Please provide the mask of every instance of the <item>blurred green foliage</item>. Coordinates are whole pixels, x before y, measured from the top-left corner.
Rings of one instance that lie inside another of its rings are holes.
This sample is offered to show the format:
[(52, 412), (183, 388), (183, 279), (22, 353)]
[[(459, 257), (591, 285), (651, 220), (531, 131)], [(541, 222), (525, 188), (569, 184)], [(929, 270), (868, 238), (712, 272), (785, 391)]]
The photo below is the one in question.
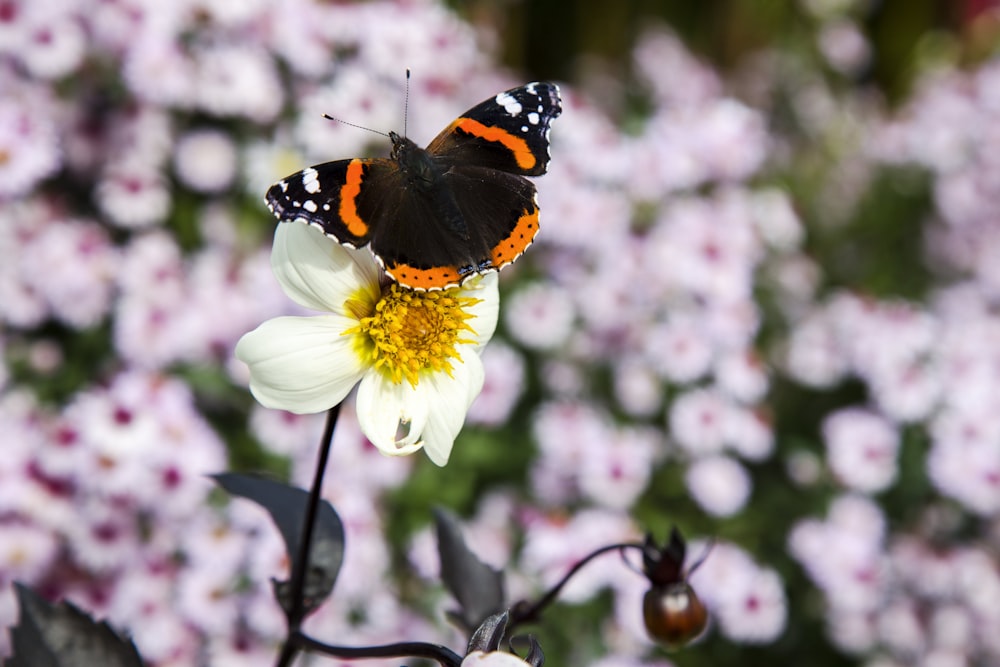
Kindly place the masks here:
[[(599, 0), (452, 0), (449, 5), (472, 22), (500, 29), (500, 58), (512, 68), (538, 77), (577, 81), (583, 78), (580, 71), (597, 59), (604, 62), (613, 74), (628, 76), (630, 53), (639, 34), (650, 25), (663, 24), (676, 31), (693, 51), (723, 70), (737, 69), (747, 56), (767, 47), (811, 48), (805, 34), (813, 20), (804, 9), (800, 0), (706, 0), (702, 2), (659, 0), (626, 0), (606, 3)], [(861, 20), (876, 52), (870, 77), (894, 100), (906, 95), (917, 72), (913, 65), (922, 46), (934, 33), (959, 31), (966, 4), (963, 0), (886, 0), (856, 4), (870, 6)]]

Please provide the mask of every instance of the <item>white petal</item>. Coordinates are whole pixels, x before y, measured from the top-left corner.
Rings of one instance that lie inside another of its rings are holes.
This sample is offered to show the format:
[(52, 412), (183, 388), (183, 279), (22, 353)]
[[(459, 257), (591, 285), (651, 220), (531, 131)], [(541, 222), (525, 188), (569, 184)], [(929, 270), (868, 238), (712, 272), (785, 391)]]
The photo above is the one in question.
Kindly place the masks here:
[(351, 315), (344, 308), (345, 299), (359, 297), (359, 290), (373, 305), (379, 297), (378, 266), (368, 250), (353, 250), (345, 247), (328, 237), (318, 228), (299, 222), (287, 222), (277, 224), (271, 258), (272, 271), (287, 295), (303, 307), (345, 315)]
[(462, 295), (477, 298), (479, 302), (467, 310), (474, 316), (467, 322), (475, 333), (476, 347), (481, 348), (490, 340), (494, 333), (497, 325), (499, 309), (498, 272), (493, 271), (484, 275), (473, 278), (465, 282), (462, 287)]
[(466, 656), (461, 664), (461, 667), (530, 667), (529, 663), (513, 654), (499, 651), (492, 652), (474, 651)]
[(263, 406), (302, 414), (321, 412), (340, 402), (362, 376), (366, 367), (356, 350), (352, 336), (341, 335), (344, 329), (355, 324), (354, 320), (336, 315), (310, 317), (282, 317), (270, 320), (243, 336), (236, 347), (236, 357), (249, 366), (251, 392)]
[(394, 456), (410, 454), (419, 450), (423, 445), (420, 436), (427, 422), (428, 408), (425, 392), (419, 391), (406, 382), (395, 384), (378, 372), (371, 371), (361, 380), (356, 400), (356, 406), (359, 425), (366, 436), (382, 453)]
[(482, 389), (484, 380), (484, 370), (480, 357), (474, 352), (463, 355), (463, 363), (454, 363), (453, 378), (441, 373), (421, 378), (418, 388), (425, 388), (428, 393), (427, 403), (430, 407), (427, 425), (422, 434), (425, 450), (431, 461), (440, 466), (447, 464), (455, 440), (463, 425), (470, 405)]

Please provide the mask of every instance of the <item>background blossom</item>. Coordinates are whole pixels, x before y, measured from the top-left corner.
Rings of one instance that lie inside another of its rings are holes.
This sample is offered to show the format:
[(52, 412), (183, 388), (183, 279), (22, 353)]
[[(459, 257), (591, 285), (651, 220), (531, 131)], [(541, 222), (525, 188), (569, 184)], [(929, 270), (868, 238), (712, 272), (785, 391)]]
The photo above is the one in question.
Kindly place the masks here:
[[(566, 108), (552, 134), (553, 162), (538, 186), (542, 229), (530, 251), (501, 276), (498, 336), (483, 352), (484, 386), (445, 471), (421, 460), (383, 458), (363, 435), (348, 400), (335, 440), (324, 493), (344, 519), (348, 548), (334, 600), (310, 619), (308, 630), (322, 640), (381, 643), (416, 638), (461, 647), (461, 637), (441, 619), (451, 602), (436, 582), (430, 507), (444, 504), (462, 516), (472, 549), (506, 572), (511, 599), (536, 594), (592, 548), (680, 525), (695, 557), (710, 536), (717, 545), (690, 579), (716, 619), (705, 637), (682, 653), (666, 655), (645, 636), (639, 605), (648, 583), (611, 555), (588, 565), (551, 618), (534, 627), (550, 664), (715, 666), (740, 664), (881, 665), (990, 664), (1000, 662), (1000, 386), (1000, 272), (1000, 117), (997, 4), (991, 0), (934, 3), (803, 0), (750, 12), (744, 3), (577, 4), (396, 2), (73, 0), (0, 0), (0, 622), (16, 620), (15, 578), (52, 598), (64, 597), (132, 634), (149, 666), (270, 665), (285, 628), (267, 580), (288, 575), (282, 545), (265, 513), (245, 501), (218, 502), (207, 473), (258, 469), (307, 486), (322, 422), (257, 406), (245, 389), (249, 373), (232, 353), (239, 337), (271, 317), (305, 314), (281, 292), (268, 263), (274, 222), (260, 199), (270, 183), (313, 162), (386, 152), (387, 141), (321, 114), (427, 142), (461, 111), (499, 91), (535, 78), (559, 80)], [(404, 67), (414, 72), (404, 109)]]

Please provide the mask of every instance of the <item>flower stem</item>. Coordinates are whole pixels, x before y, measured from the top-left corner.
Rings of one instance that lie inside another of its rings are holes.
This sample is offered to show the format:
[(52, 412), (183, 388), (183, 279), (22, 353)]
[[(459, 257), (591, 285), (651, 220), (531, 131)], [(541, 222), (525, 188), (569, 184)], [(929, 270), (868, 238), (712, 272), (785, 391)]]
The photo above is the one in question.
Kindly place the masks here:
[(298, 652), (300, 646), (291, 639), (298, 634), (306, 612), (303, 596), (316, 518), (318, 514), (324, 475), (340, 410), (339, 402), (328, 411), (326, 424), (320, 444), (318, 458), (308, 499), (298, 552), (292, 568), (290, 594), (291, 607), (287, 616), (289, 634), (284, 643), (276, 667), (288, 667)]
[(443, 667), (459, 667), (463, 658), (444, 646), (422, 642), (404, 642), (366, 647), (348, 647), (326, 644), (313, 639), (297, 630), (289, 635), (288, 642), (300, 648), (309, 650), (313, 652), (348, 659), (381, 658), (410, 657), (423, 658), (436, 661)]
[(507, 629), (507, 634), (510, 635), (516, 626), (523, 623), (537, 621), (545, 607), (554, 602), (561, 590), (578, 571), (596, 557), (613, 550), (620, 550), (624, 559), (624, 550), (630, 548), (643, 549), (643, 545), (638, 543), (621, 543), (601, 547), (589, 554), (574, 565), (559, 582), (534, 603), (524, 600), (520, 601), (513, 605), (510, 611), (510, 619)]

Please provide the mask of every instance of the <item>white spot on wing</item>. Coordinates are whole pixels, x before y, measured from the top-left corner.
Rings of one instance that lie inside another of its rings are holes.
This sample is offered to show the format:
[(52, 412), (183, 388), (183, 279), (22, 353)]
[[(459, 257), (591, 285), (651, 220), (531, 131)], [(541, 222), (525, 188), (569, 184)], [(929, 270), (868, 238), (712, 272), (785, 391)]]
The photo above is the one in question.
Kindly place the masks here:
[(305, 202), (302, 207), (309, 212), (314, 213), (318, 210), (318, 207), (314, 200), (309, 199)]
[(503, 92), (496, 95), (495, 100), (499, 105), (503, 106), (505, 110), (510, 116), (515, 117), (521, 113), (522, 109), (522, 105), (512, 96), (506, 92)]
[(532, 125), (536, 125), (540, 122), (540, 118), (539, 114), (535, 112), (531, 112), (528, 116), (528, 120)]
[(316, 169), (312, 168), (308, 168), (302, 172), (302, 185), (306, 192), (313, 194), (320, 192), (321, 188), (318, 178), (318, 173)]

